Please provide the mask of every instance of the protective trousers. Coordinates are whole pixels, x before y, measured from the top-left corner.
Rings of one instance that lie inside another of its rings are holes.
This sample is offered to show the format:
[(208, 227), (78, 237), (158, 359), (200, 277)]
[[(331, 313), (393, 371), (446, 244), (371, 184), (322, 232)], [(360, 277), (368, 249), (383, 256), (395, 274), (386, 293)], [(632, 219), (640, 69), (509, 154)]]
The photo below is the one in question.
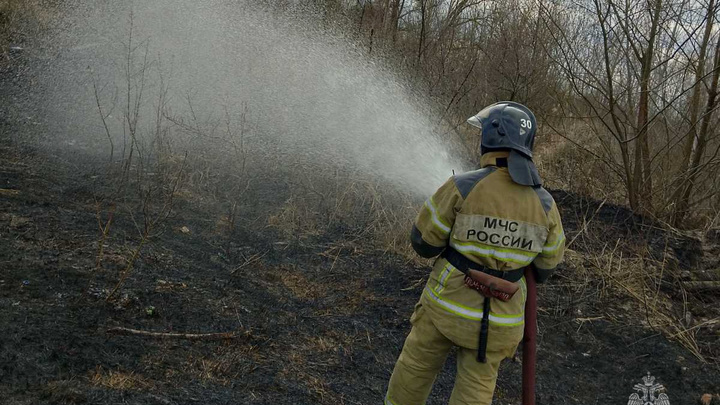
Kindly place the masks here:
[[(433, 314), (422, 306), (417, 306), (411, 319), (412, 329), (406, 340), (391, 377), (385, 401), (385, 405), (424, 405), (429, 395), (436, 376), (442, 368), (448, 354), (455, 343), (440, 332), (432, 320)], [(477, 361), (477, 347), (469, 348), (460, 346), (457, 355), (457, 368), (456, 379), (449, 403), (451, 405), (489, 405), (492, 401), (500, 362), (505, 358), (514, 356), (518, 342), (513, 339), (495, 339), (491, 335), (487, 350), (487, 360), (484, 364)]]

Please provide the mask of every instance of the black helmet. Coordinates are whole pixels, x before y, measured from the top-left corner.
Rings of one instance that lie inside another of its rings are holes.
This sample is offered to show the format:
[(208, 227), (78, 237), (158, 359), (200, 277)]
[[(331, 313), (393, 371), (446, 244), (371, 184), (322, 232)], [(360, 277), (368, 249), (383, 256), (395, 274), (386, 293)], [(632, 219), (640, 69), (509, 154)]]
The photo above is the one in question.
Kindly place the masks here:
[(519, 184), (533, 186), (541, 186), (541, 180), (532, 159), (532, 152), (537, 125), (535, 117), (531, 110), (519, 103), (508, 101), (503, 101), (488, 106), (466, 121), (470, 124), (483, 130), (481, 144), (483, 148), (488, 150), (505, 149), (511, 150), (508, 161), (508, 169), (513, 180)]

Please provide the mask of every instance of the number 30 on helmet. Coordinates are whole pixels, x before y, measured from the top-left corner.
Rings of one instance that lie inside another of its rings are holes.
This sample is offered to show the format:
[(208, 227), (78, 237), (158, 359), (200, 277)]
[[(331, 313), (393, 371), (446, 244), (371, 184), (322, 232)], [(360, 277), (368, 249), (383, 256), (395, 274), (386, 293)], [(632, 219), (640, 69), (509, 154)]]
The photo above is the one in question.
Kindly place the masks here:
[(503, 101), (488, 106), (467, 120), (468, 123), (482, 130), (481, 146), (486, 150), (506, 150), (510, 152), (508, 160), (508, 170), (513, 181), (519, 184), (531, 186), (538, 186), (542, 183), (536, 167), (532, 160), (532, 153), (537, 124), (534, 114), (524, 105), (510, 101)]

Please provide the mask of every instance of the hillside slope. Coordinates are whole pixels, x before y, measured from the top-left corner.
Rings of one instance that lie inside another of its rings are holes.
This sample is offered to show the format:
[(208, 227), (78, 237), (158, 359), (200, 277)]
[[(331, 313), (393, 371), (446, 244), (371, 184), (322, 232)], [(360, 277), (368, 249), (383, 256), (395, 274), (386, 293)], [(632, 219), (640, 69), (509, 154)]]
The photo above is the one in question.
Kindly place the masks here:
[[(52, 139), (53, 124), (32, 113), (40, 94), (34, 93), (27, 60), (2, 71), (0, 130), (0, 384), (2, 404), (74, 403), (191, 404), (269, 403), (292, 404), (378, 404), (409, 327), (408, 319), (428, 273), (428, 266), (382, 246), (360, 228), (338, 226), (318, 233), (288, 232), (270, 224), (286, 208), (289, 191), (281, 176), (256, 172), (231, 229), (225, 228), (226, 213), (218, 203), (190, 193), (178, 196), (171, 214), (145, 246), (115, 300), (105, 301), (139, 241), (134, 221), (143, 213), (118, 208), (98, 267), (99, 233), (96, 205), (98, 193), (115, 179), (104, 177), (101, 162), (70, 147), (53, 149), (29, 139)], [(694, 404), (703, 393), (718, 391), (718, 297), (708, 294), (682, 296), (675, 288), (718, 264), (709, 256), (716, 248), (691, 237), (668, 232), (622, 209), (559, 191), (555, 192), (572, 250), (558, 275), (540, 289), (538, 391), (538, 404), (625, 403), (634, 386), (648, 371), (664, 385), (673, 404)], [(502, 367), (495, 404), (520, 403), (520, 361), (510, 359)], [(436, 384), (429, 404), (445, 404), (452, 388), (453, 363), (451, 358)], [(687, 316), (700, 361), (677, 337), (667, 340), (674, 322)], [(117, 332), (117, 327), (154, 332), (228, 335), (157, 337)]]

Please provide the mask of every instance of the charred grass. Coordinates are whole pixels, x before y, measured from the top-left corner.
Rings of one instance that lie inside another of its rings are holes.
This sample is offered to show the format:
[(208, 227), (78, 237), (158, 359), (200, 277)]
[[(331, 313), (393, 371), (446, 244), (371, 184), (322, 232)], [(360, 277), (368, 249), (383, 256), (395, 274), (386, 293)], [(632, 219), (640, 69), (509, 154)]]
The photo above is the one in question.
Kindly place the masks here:
[[(346, 176), (350, 198), (328, 202), (314, 193), (304, 195), (292, 182), (258, 177), (235, 204), (242, 208), (230, 227), (226, 202), (185, 182), (172, 215), (143, 251), (131, 275), (112, 301), (106, 299), (132, 254), (138, 236), (129, 214), (119, 209), (104, 250), (101, 267), (97, 267), (98, 228), (93, 206), (95, 174), (24, 169), (6, 148), (2, 163), (7, 188), (16, 192), (2, 194), (3, 275), (0, 289), (3, 306), (2, 395), (13, 403), (107, 403), (121, 400), (131, 403), (371, 403), (381, 397), (409, 326), (407, 320), (428, 273), (427, 263), (413, 259), (399, 239), (410, 218), (401, 212), (413, 206), (400, 197), (391, 203), (378, 197), (390, 195)], [(555, 191), (572, 245), (565, 264), (552, 283), (541, 287), (539, 385), (540, 403), (571, 403), (600, 398), (617, 401), (628, 396), (634, 382), (649, 370), (662, 377), (670, 392), (688, 399), (699, 394), (717, 376), (715, 344), (718, 338), (703, 321), (714, 314), (708, 311), (692, 324), (679, 324), (685, 307), (694, 314), (702, 313), (690, 298), (685, 303), (669, 288), (694, 259), (699, 264), (694, 239), (669, 233), (617, 207)], [(503, 365), (497, 396), (498, 403), (515, 403), (519, 397), (519, 362), (511, 361)], [(235, 333), (231, 339), (212, 339), (111, 334), (107, 331), (116, 326), (163, 333)], [(444, 403), (452, 387), (452, 362), (439, 379), (429, 403)], [(593, 387), (577, 393), (578, 383)], [(63, 164), (46, 161), (45, 167)]]
[[(29, 130), (10, 119), (0, 123), (0, 280), (0, 399), (9, 404), (65, 403), (208, 404), (242, 403), (365, 404), (380, 401), (409, 327), (408, 319), (426, 280), (430, 263), (414, 256), (406, 239), (409, 225), (422, 201), (398, 192), (394, 187), (352, 171), (320, 166), (309, 169), (286, 164), (257, 147), (240, 161), (230, 153), (213, 160), (215, 150), (193, 149), (195, 155), (164, 155), (158, 160), (173, 177), (183, 167), (178, 187), (170, 189), (174, 202), (166, 217), (156, 225), (140, 250), (142, 217), (149, 212), (137, 193), (113, 199), (118, 170), (108, 169), (105, 157), (82, 156), (73, 151), (50, 152), (19, 141), (13, 134)], [(694, 293), (684, 287), (716, 267), (717, 239), (677, 232), (613, 204), (555, 190), (571, 250), (557, 276), (541, 288), (538, 403), (623, 403), (637, 381), (650, 370), (666, 387), (673, 403), (693, 403), (718, 379), (718, 292)], [(520, 399), (520, 363), (510, 360), (501, 367), (496, 403), (515, 404)], [(436, 382), (429, 404), (447, 403), (455, 369), (452, 358)], [(156, 333), (149, 335), (111, 333), (117, 327)], [(151, 185), (159, 176), (136, 176)], [(126, 281), (117, 284), (128, 267)]]

